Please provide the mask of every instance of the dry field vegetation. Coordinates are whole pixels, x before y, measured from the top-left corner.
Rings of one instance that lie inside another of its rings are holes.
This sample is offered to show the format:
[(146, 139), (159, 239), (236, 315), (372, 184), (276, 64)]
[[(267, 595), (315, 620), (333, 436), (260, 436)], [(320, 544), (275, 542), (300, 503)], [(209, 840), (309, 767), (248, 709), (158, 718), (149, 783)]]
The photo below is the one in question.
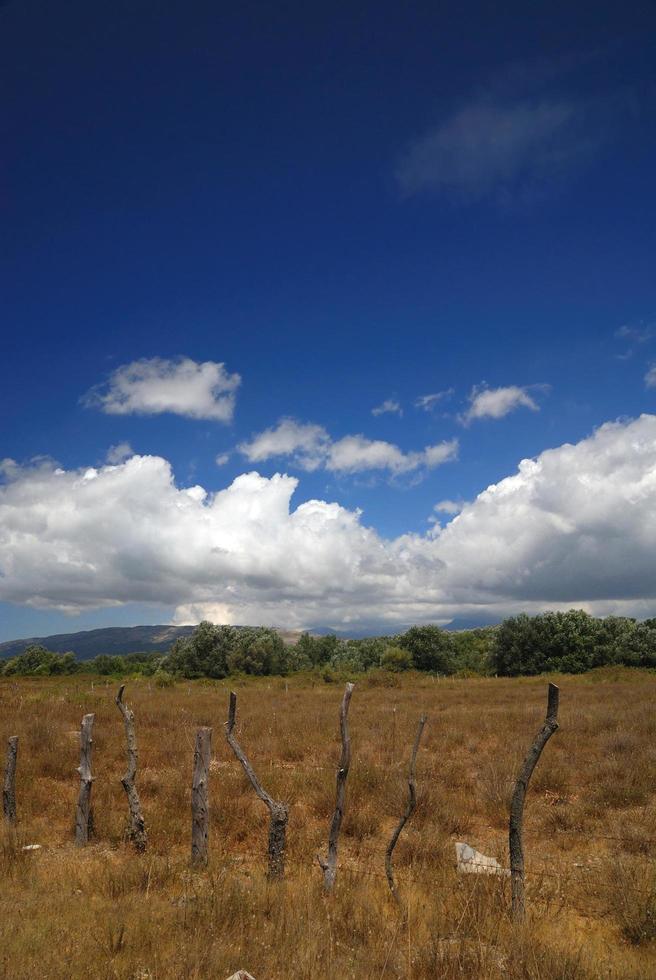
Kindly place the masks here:
[[(162, 690), (146, 679), (128, 682), (125, 698), (135, 712), (140, 757), (137, 781), (149, 833), (148, 852), (137, 856), (124, 839), (128, 812), (120, 780), (125, 767), (124, 729), (115, 703), (116, 683), (88, 677), (1, 680), (2, 737), (19, 734), (17, 835), (4, 830), (2, 852), (0, 976), (7, 978), (223, 979), (243, 967), (260, 980), (291, 978), (568, 978), (644, 978), (656, 976), (656, 888), (653, 857), (656, 846), (656, 675), (619, 668), (561, 679), (560, 729), (546, 747), (528, 794), (525, 823), (529, 920), (524, 930), (510, 926), (508, 880), (455, 873), (454, 841), (462, 840), (507, 863), (507, 812), (513, 774), (545, 715), (547, 679), (434, 679), (425, 675), (372, 675), (357, 682), (350, 709), (352, 759), (335, 892), (325, 896), (315, 853), (325, 851), (339, 754), (338, 711), (343, 687), (305, 676), (233, 681), (239, 694), (237, 736), (269, 793), (290, 803), (287, 881), (276, 886), (264, 878), (268, 811), (256, 797), (224, 740), (229, 682), (182, 682)], [(212, 725), (210, 865), (206, 870), (190, 870), (190, 788), (194, 735), (198, 725)], [(80, 850), (72, 842), (77, 791), (78, 735), (82, 713), (94, 711), (94, 843)], [(418, 808), (395, 850), (396, 877), (408, 911), (404, 917), (392, 902), (384, 875), (384, 851), (391, 830), (407, 802), (406, 769), (420, 712), (429, 716), (417, 765)], [(25, 843), (43, 844), (41, 851), (22, 852)]]

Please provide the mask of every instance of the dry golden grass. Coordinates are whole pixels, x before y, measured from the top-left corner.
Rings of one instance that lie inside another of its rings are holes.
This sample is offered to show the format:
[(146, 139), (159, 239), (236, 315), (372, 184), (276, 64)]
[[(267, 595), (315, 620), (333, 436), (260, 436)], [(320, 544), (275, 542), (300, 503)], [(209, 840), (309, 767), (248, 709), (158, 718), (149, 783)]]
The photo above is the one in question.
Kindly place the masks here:
[[(181, 682), (164, 690), (145, 679), (128, 682), (125, 698), (135, 711), (140, 753), (138, 783), (149, 832), (149, 850), (138, 857), (125, 841), (127, 807), (120, 780), (125, 765), (122, 720), (113, 701), (117, 684), (87, 677), (1, 680), (2, 737), (20, 735), (17, 788), (19, 825), (15, 838), (5, 830), (0, 857), (0, 978), (119, 978), (145, 980), (224, 978), (243, 966), (259, 980), (290, 978), (504, 978), (589, 980), (656, 977), (656, 889), (653, 858), (656, 845), (656, 676), (617, 669), (561, 681), (561, 729), (547, 745), (529, 792), (525, 821), (529, 922), (524, 932), (510, 927), (508, 881), (455, 874), (454, 842), (461, 839), (507, 862), (506, 821), (513, 774), (545, 714), (546, 680), (434, 680), (425, 676), (366, 678), (356, 685), (350, 712), (353, 753), (335, 893), (325, 896), (315, 854), (324, 850), (333, 805), (341, 686), (301, 677), (238, 681), (238, 738), (271, 795), (289, 801), (288, 875), (284, 885), (267, 884), (264, 874), (268, 812), (251, 790), (223, 738), (230, 682)], [(211, 860), (206, 872), (189, 868), (191, 762), (197, 726), (213, 725)], [(406, 919), (392, 903), (384, 876), (383, 856), (389, 833), (406, 802), (406, 766), (420, 712), (430, 715), (417, 765), (418, 810), (400, 840), (395, 857), (399, 888), (409, 907)], [(95, 711), (94, 768), (95, 841), (83, 851), (72, 845), (77, 783), (78, 730), (83, 712)], [(22, 852), (23, 843), (40, 843), (40, 852)]]

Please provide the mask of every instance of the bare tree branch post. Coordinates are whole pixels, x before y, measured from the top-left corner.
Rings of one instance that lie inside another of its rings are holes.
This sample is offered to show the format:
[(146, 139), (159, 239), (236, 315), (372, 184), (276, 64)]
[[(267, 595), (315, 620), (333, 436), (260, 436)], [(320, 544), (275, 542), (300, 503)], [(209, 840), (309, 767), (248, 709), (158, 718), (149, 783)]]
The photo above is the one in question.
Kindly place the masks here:
[(244, 753), (234, 736), (233, 732), (236, 718), (237, 696), (235, 692), (230, 692), (228, 720), (226, 724), (226, 735), (227, 741), (241, 765), (256, 794), (265, 804), (269, 808), (270, 816), (268, 847), (268, 879), (273, 880), (280, 880), (284, 877), (286, 838), (286, 832), (288, 817), (288, 806), (283, 802), (274, 800), (262, 787)]
[(397, 904), (401, 904), (393, 873), (393, 852), (403, 828), (416, 809), (416, 787), (415, 783), (416, 759), (422, 734), (427, 718), (423, 714), (419, 721), (412, 752), (408, 780), (409, 799), (405, 811), (392, 835), (386, 851), (385, 866), (387, 879), (393, 896)]
[(510, 808), (509, 831), (509, 843), (512, 899), (512, 921), (521, 924), (525, 919), (525, 880), (523, 838), (523, 819), (525, 799), (528, 784), (546, 743), (558, 728), (559, 687), (549, 682), (547, 711), (544, 724), (536, 736), (517, 777)]
[(6, 822), (12, 825), (16, 823), (16, 806), (15, 779), (17, 759), (18, 743), (18, 736), (11, 736), (8, 740), (6, 763), (4, 778), (3, 795), (3, 811)]
[(327, 891), (332, 891), (336, 879), (338, 842), (344, 810), (346, 781), (348, 776), (351, 752), (350, 739), (348, 727), (348, 712), (354, 687), (354, 683), (347, 683), (340, 709), (340, 730), (342, 746), (342, 752), (336, 778), (336, 803), (329, 833), (328, 846), (328, 852), (326, 860), (318, 856), (318, 860), (324, 874), (324, 886)]
[(125, 685), (121, 685), (115, 701), (123, 717), (126, 731), (128, 765), (127, 770), (121, 781), (127, 797), (130, 816), (130, 839), (138, 852), (144, 852), (147, 844), (147, 836), (139, 798), (135, 783), (136, 778), (138, 755), (133, 711), (123, 702), (123, 696)]
[(92, 758), (93, 740), (92, 736), (95, 713), (84, 715), (81, 726), (80, 739), (80, 764), (77, 770), (80, 776), (80, 787), (76, 815), (75, 833), (76, 845), (81, 846), (87, 845), (93, 830), (93, 817), (91, 805), (91, 795), (93, 779), (92, 770)]
[(211, 753), (212, 727), (202, 727), (197, 731), (195, 745), (192, 784), (192, 832), (191, 855), (192, 865), (206, 865), (208, 861), (209, 819), (209, 772)]

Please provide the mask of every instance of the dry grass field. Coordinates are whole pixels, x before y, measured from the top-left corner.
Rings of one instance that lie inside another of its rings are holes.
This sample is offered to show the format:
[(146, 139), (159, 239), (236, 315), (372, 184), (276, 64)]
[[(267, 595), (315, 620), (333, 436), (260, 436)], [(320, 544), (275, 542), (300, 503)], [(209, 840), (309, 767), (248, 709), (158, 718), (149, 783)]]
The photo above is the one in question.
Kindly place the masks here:
[[(564, 978), (646, 978), (656, 976), (656, 675), (619, 669), (561, 678), (560, 729), (547, 745), (528, 794), (525, 823), (529, 920), (524, 930), (510, 926), (508, 880), (456, 874), (454, 842), (462, 840), (507, 863), (507, 811), (512, 778), (545, 714), (547, 680), (543, 678), (435, 680), (427, 676), (374, 675), (357, 682), (349, 714), (353, 752), (336, 890), (325, 896), (315, 853), (324, 852), (333, 805), (341, 686), (299, 676), (233, 682), (239, 695), (237, 736), (269, 793), (290, 803), (287, 881), (275, 886), (264, 878), (268, 813), (247, 782), (223, 737), (230, 682), (181, 682), (162, 690), (146, 679), (127, 682), (126, 699), (135, 711), (140, 758), (137, 781), (150, 837), (147, 853), (137, 856), (125, 841), (127, 807), (120, 780), (126, 764), (123, 722), (113, 701), (117, 684), (87, 677), (1, 680), (2, 737), (20, 735), (17, 787), (19, 821), (16, 836), (4, 830), (1, 859), (0, 976), (14, 980), (69, 978), (222, 980), (241, 967), (260, 980), (291, 978)], [(189, 867), (191, 771), (195, 729), (212, 725), (210, 865), (200, 872)], [(84, 712), (95, 712), (94, 765), (95, 840), (84, 850), (73, 846), (79, 725)], [(397, 880), (408, 909), (405, 917), (392, 902), (384, 875), (384, 853), (389, 834), (406, 803), (406, 772), (415, 726), (422, 710), (430, 716), (417, 762), (418, 809), (395, 850)], [(31, 842), (43, 845), (40, 851), (22, 851)]]

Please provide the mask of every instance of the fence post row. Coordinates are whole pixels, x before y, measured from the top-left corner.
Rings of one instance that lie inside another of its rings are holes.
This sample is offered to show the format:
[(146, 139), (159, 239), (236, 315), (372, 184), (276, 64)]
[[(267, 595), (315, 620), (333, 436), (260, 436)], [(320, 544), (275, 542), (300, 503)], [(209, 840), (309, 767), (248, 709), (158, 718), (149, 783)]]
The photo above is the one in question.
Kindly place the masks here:
[(124, 720), (126, 734), (128, 763), (127, 770), (121, 781), (127, 797), (130, 817), (130, 829), (129, 836), (136, 850), (140, 852), (146, 851), (147, 837), (144, 818), (141, 811), (139, 796), (135, 785), (138, 757), (134, 718), (134, 714), (123, 701), (123, 696), (125, 685), (121, 685), (115, 700)]
[(419, 721), (411, 757), (408, 781), (409, 798), (405, 811), (393, 833), (386, 851), (385, 866), (388, 883), (395, 901), (400, 905), (400, 899), (394, 878), (392, 861), (394, 848), (405, 825), (416, 809), (416, 790), (415, 781), (416, 759), (423, 730), (427, 719), (423, 714)]
[(509, 831), (509, 842), (512, 902), (512, 918), (514, 923), (522, 923), (525, 918), (525, 880), (523, 838), (523, 816), (526, 792), (531, 777), (546, 743), (558, 728), (559, 689), (555, 684), (549, 683), (547, 710), (544, 724), (536, 736), (517, 777), (510, 808)]
[(206, 865), (208, 861), (209, 817), (209, 771), (211, 751), (212, 727), (201, 727), (197, 732), (195, 745), (192, 784), (192, 829), (191, 860), (194, 865)]
[(235, 692), (230, 692), (228, 720), (226, 724), (226, 739), (240, 763), (256, 794), (268, 807), (270, 815), (268, 850), (268, 877), (273, 880), (282, 879), (284, 874), (286, 839), (286, 830), (288, 818), (288, 806), (283, 802), (274, 800), (262, 787), (244, 753), (233, 734), (236, 718), (237, 696)]
[(84, 715), (81, 726), (80, 739), (80, 764), (77, 770), (80, 776), (80, 787), (76, 814), (75, 835), (76, 843), (79, 847), (87, 844), (93, 831), (93, 814), (91, 806), (91, 795), (93, 779), (92, 770), (92, 756), (93, 740), (92, 736), (95, 714), (91, 713)]
[(336, 879), (338, 842), (344, 810), (346, 782), (349, 770), (351, 750), (348, 726), (348, 712), (351, 698), (354, 687), (354, 683), (347, 683), (340, 709), (340, 730), (342, 745), (342, 750), (339, 767), (336, 778), (336, 803), (329, 834), (327, 859), (323, 859), (318, 854), (317, 858), (324, 874), (324, 886), (327, 891), (332, 891)]
[(12, 825), (16, 823), (16, 803), (15, 784), (18, 744), (19, 741), (18, 736), (11, 736), (8, 740), (5, 772), (4, 776), (3, 795), (3, 812), (5, 820)]

